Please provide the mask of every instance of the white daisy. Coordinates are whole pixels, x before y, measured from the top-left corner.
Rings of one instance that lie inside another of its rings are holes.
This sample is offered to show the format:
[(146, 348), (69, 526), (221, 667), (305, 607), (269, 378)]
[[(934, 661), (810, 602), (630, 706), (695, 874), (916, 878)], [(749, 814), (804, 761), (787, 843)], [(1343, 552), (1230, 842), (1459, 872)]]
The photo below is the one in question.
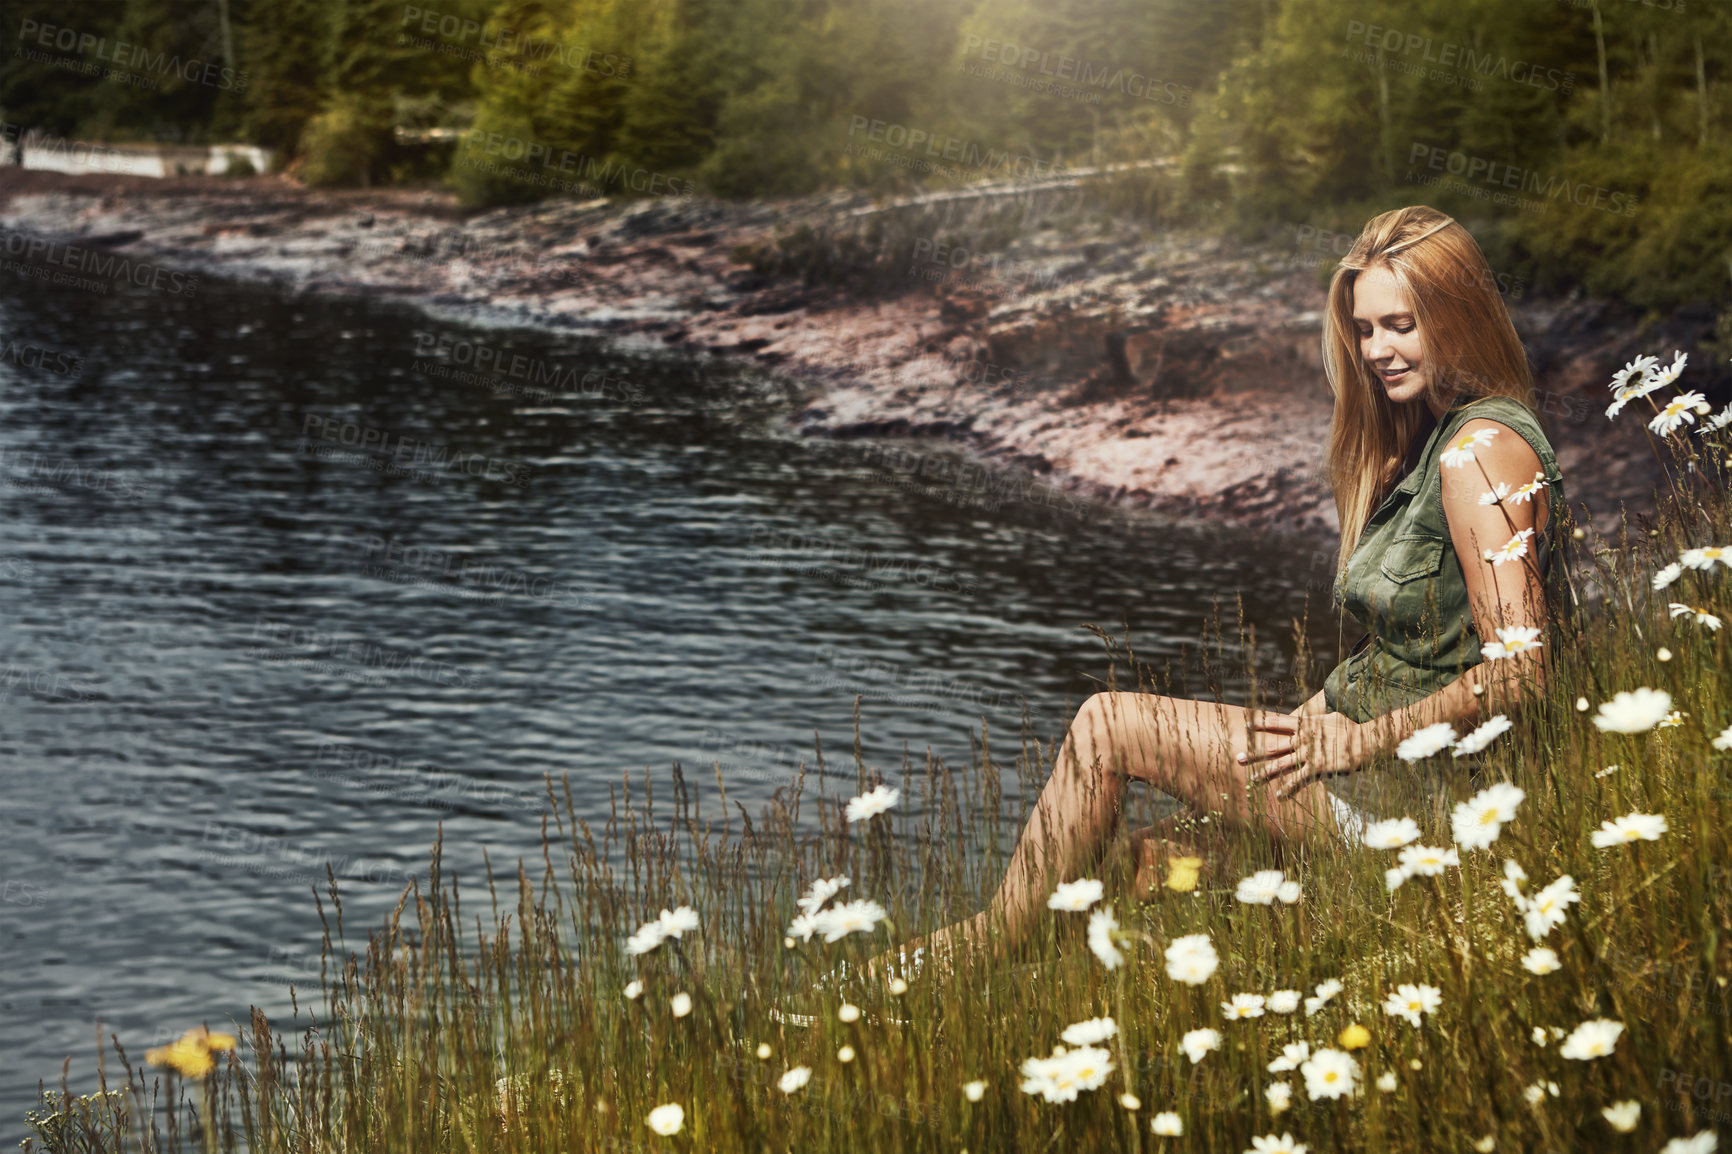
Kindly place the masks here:
[(1222, 1037), (1217, 1030), (1210, 1028), (1202, 1028), (1189, 1031), (1181, 1038), (1181, 1047), (1194, 1065), (1201, 1062), (1207, 1053), (1220, 1049)]
[(1104, 890), (1102, 881), (1091, 879), (1080, 879), (1073, 882), (1058, 884), (1047, 902), (1047, 907), (1053, 910), (1073, 912), (1084, 912), (1103, 896)]
[(1290, 1083), (1282, 1081), (1270, 1084), (1264, 1091), (1266, 1100), (1272, 1115), (1277, 1115), (1290, 1108), (1292, 1088)]
[(1393, 1093), (1399, 1088), (1399, 1080), (1393, 1071), (1387, 1071), (1379, 1076), (1375, 1084), (1378, 1090), (1385, 1093)]
[(1223, 1016), (1227, 1021), (1242, 1020), (1264, 1016), (1265, 999), (1260, 995), (1249, 993), (1234, 994), (1232, 1001), (1221, 1003)]
[(796, 916), (792, 921), (786, 931), (787, 936), (804, 941), (809, 941), (813, 935), (821, 930), (821, 913), (815, 913), (809, 914), (803, 913)]
[[(1682, 725), (1684, 718), (1688, 716), (1687, 712), (1674, 710), (1656, 724), (1656, 728), (1678, 727)], [(1666, 650), (1662, 649), (1658, 655), (1662, 660), (1666, 659)]]
[(790, 1095), (802, 1088), (809, 1082), (812, 1071), (808, 1066), (796, 1066), (785, 1071), (779, 1082), (779, 1087), (782, 1092)]
[(1524, 791), (1508, 782), (1500, 782), (1481, 791), (1468, 801), (1457, 805), (1452, 816), (1453, 841), (1465, 849), (1488, 848), (1500, 834), (1502, 825), (1513, 820), (1517, 808), (1526, 796)]
[(1181, 1136), (1183, 1132), (1183, 1124), (1179, 1115), (1174, 1112), (1169, 1111), (1159, 1113), (1151, 1120), (1151, 1129), (1153, 1133), (1162, 1136)]
[(1693, 615), (1697, 623), (1701, 624), (1712, 631), (1718, 631), (1722, 623), (1719, 617), (1704, 610), (1696, 608), (1684, 603), (1673, 602), (1669, 604), (1670, 615), (1674, 618)]
[(1489, 444), (1499, 430), (1491, 428), (1482, 428), (1474, 432), (1458, 435), (1448, 448), (1443, 451), (1441, 458), (1444, 465), (1448, 467), (1458, 467), (1473, 463), (1476, 459), (1473, 451), (1476, 447)]
[(1638, 840), (1658, 840), (1668, 829), (1666, 818), (1662, 815), (1634, 812), (1624, 816), (1603, 822), (1600, 828), (1591, 835), (1592, 844), (1597, 848), (1605, 848)]
[(1499, 565), (1522, 558), (1528, 554), (1527, 540), (1533, 536), (1534, 530), (1530, 528), (1517, 531), (1503, 546), (1495, 550), (1486, 550), (1484, 554), (1485, 559)]
[(674, 1017), (681, 1018), (691, 1013), (693, 1003), (690, 994), (683, 992), (678, 992), (670, 1000), (670, 1008)]
[(1594, 776), (1597, 778), (1604, 778), (1618, 771), (1620, 767), (1618, 764), (1612, 764), (1596, 772)]
[(1348, 1053), (1325, 1047), (1312, 1055), (1301, 1067), (1309, 1097), (1314, 1101), (1324, 1097), (1335, 1099), (1354, 1094), (1360, 1071), (1357, 1061)]
[(861, 1016), (861, 1009), (852, 1003), (844, 1002), (838, 1009), (838, 1019), (845, 1023), (852, 1023), (858, 1021)]
[(1506, 482), (1497, 482), (1492, 490), (1482, 493), (1477, 503), (1482, 506), (1489, 506), (1497, 504), (1509, 495), (1510, 489)]
[(834, 878), (814, 880), (806, 894), (795, 900), (796, 904), (803, 914), (812, 915), (832, 897), (851, 884), (851, 878), (843, 875)]
[(832, 943), (854, 933), (870, 933), (887, 915), (887, 911), (876, 902), (869, 899), (861, 899), (822, 911), (817, 915), (819, 922), (819, 931), (823, 933), (825, 942)]
[(1688, 391), (1680, 394), (1667, 403), (1653, 419), (1648, 422), (1648, 427), (1652, 432), (1664, 436), (1686, 423), (1694, 423), (1697, 414), (1707, 414), (1711, 408), (1702, 392)]
[(1331, 979), (1316, 985), (1314, 996), (1308, 996), (1305, 1000), (1305, 1005), (1307, 1016), (1313, 1015), (1320, 1010), (1343, 989), (1342, 983), (1337, 979)]
[(1296, 1142), (1290, 1132), (1285, 1132), (1280, 1136), (1270, 1135), (1252, 1138), (1252, 1148), (1243, 1154), (1308, 1154), (1308, 1145)]
[(1679, 557), (1679, 561), (1684, 567), (1706, 571), (1711, 569), (1717, 563), (1732, 568), (1732, 547), (1724, 546), (1707, 546), (1683, 551)]
[(1269, 1073), (1281, 1073), (1295, 1070), (1310, 1057), (1310, 1049), (1308, 1043), (1301, 1041), (1284, 1044), (1282, 1055), (1272, 1060), (1267, 1067)]
[(683, 1125), (684, 1115), (683, 1106), (671, 1103), (659, 1106), (651, 1110), (646, 1119), (647, 1125), (659, 1136), (671, 1136), (678, 1133)]
[(1516, 488), (1510, 495), (1510, 504), (1519, 504), (1527, 502), (1538, 492), (1546, 487), (1547, 483), (1544, 479), (1544, 474), (1542, 470), (1534, 475), (1534, 479)]
[(1492, 717), (1455, 743), (1452, 750), (1454, 756), (1478, 753), (1484, 750), (1495, 738), (1513, 727), (1513, 723), (1502, 713)]
[(1069, 1045), (1078, 1046), (1092, 1045), (1106, 1040), (1114, 1036), (1118, 1030), (1114, 1021), (1110, 1016), (1090, 1019), (1070, 1025), (1061, 1033), (1061, 1039)]
[(1605, 411), (1607, 419), (1613, 419), (1629, 401), (1639, 398), (1651, 390), (1641, 381), (1623, 386), (1615, 391), (1614, 400)]
[(642, 995), (644, 988), (643, 983), (639, 980), (634, 979), (624, 987), (623, 992), (624, 996), (629, 1000), (635, 1000)]
[(1652, 588), (1656, 591), (1662, 590), (1677, 580), (1682, 574), (1683, 566), (1675, 560), (1657, 571), (1652, 581)]
[(1705, 1129), (1688, 1138), (1673, 1138), (1660, 1150), (1659, 1154), (1710, 1154), (1717, 1150), (1718, 1136), (1712, 1129)]
[(1398, 756), (1408, 762), (1422, 760), (1434, 755), (1454, 742), (1458, 735), (1448, 722), (1440, 722), (1419, 729), (1401, 741), (1396, 750)]
[(1507, 628), (1498, 626), (1495, 630), (1497, 639), (1482, 644), (1482, 657), (1486, 660), (1495, 660), (1509, 658), (1530, 650), (1541, 648), (1543, 644), (1539, 639), (1542, 631), (1538, 627), (1517, 626)]
[(1108, 907), (1091, 914), (1087, 932), (1087, 942), (1089, 948), (1106, 969), (1111, 970), (1123, 963), (1124, 956), (1114, 943), (1112, 934), (1120, 928)]
[(1522, 966), (1533, 974), (1542, 975), (1554, 972), (1560, 968), (1559, 958), (1554, 951), (1545, 947), (1535, 947), (1527, 952), (1522, 959)]
[(1281, 1014), (1290, 1014), (1296, 1012), (1301, 1002), (1301, 993), (1296, 990), (1279, 990), (1270, 995), (1267, 1002), (1267, 1007), (1270, 1012)]
[(853, 823), (871, 818), (887, 811), (897, 803), (900, 797), (900, 790), (880, 784), (861, 796), (850, 799), (846, 806), (846, 818), (849, 823)]
[(1723, 429), (1732, 424), (1732, 403), (1725, 408), (1710, 416), (1704, 418), (1697, 430), (1697, 435), (1705, 435)]
[(1568, 906), (1580, 901), (1580, 894), (1576, 890), (1571, 875), (1563, 875), (1531, 898), (1518, 903), (1525, 917), (1526, 927), (1532, 939), (1537, 941), (1548, 935), (1551, 929), (1563, 923)]
[(1447, 867), (1460, 865), (1458, 851), (1452, 847), (1446, 850), (1441, 848), (1415, 845), (1403, 849), (1399, 857), (1403, 871), (1409, 876), (1438, 876)]
[(987, 1082), (979, 1080), (975, 1080), (964, 1084), (963, 1091), (967, 1100), (971, 1102), (979, 1102), (982, 1098), (987, 1087)]
[(648, 953), (658, 948), (665, 938), (659, 921), (651, 921), (641, 926), (638, 931), (628, 937), (626, 944), (626, 953), (631, 956), (637, 956)]
[(1687, 363), (1688, 354), (1675, 349), (1675, 359), (1671, 364), (1662, 368), (1652, 368), (1644, 370), (1645, 390), (1650, 392), (1671, 384), (1678, 379)]
[(1118, 1100), (1121, 1106), (1128, 1111), (1135, 1111), (1140, 1110), (1142, 1103), (1135, 1095), (1127, 1091), (1121, 1094)]
[(1618, 691), (1612, 701), (1601, 704), (1593, 720), (1596, 727), (1603, 731), (1626, 733), (1641, 733), (1655, 728), (1666, 716), (1671, 707), (1671, 697), (1667, 691), (1641, 687), (1634, 691)]
[(1577, 1060), (1588, 1060), (1611, 1055), (1625, 1026), (1620, 1022), (1602, 1018), (1585, 1021), (1576, 1028), (1563, 1043), (1559, 1051), (1561, 1057)]
[(1283, 870), (1263, 870), (1241, 880), (1238, 885), (1236, 896), (1241, 903), (1269, 905), (1275, 901), (1284, 879)]
[(1716, 737), (1711, 740), (1711, 746), (1717, 750), (1726, 751), (1732, 750), (1732, 726), (1728, 726), (1719, 733)]
[(1421, 1014), (1434, 1014), (1441, 1001), (1441, 989), (1427, 985), (1402, 984), (1387, 996), (1383, 1005), (1384, 1012), (1388, 1015), (1405, 1017), (1415, 1027), (1421, 1025)]
[(1632, 1100), (1623, 1100), (1601, 1109), (1602, 1115), (1615, 1130), (1621, 1133), (1628, 1133), (1633, 1131), (1639, 1120), (1641, 1109), (1639, 1102)]
[(1419, 837), (1420, 831), (1416, 821), (1406, 816), (1370, 823), (1365, 828), (1361, 840), (1367, 847), (1375, 849), (1396, 849), (1411, 843)]
[(1046, 1058), (1032, 1058), (1025, 1060), (1022, 1069), (1024, 1080), (1021, 1087), (1025, 1093), (1039, 1093), (1050, 1103), (1076, 1101), (1079, 1091), (1096, 1089), (1104, 1084), (1113, 1067), (1111, 1054), (1103, 1049), (1085, 1046), (1069, 1051), (1057, 1048), (1053, 1056)]
[(1658, 366), (1658, 358), (1650, 355), (1643, 355), (1634, 359), (1614, 374), (1610, 386), (1614, 391), (1631, 383), (1632, 379), (1645, 379), (1651, 370)]
[(1193, 985), (1199, 985), (1207, 981), (1215, 972), (1219, 963), (1219, 958), (1207, 934), (1195, 934), (1181, 937), (1170, 943), (1165, 952), (1166, 972), (1173, 980)]
[(1549, 1092), (1554, 1097), (1558, 1097), (1559, 1091), (1556, 1083), (1551, 1081), (1536, 1082), (1524, 1089), (1524, 1097), (1530, 1105), (1538, 1105)]
[(1277, 897), (1284, 904), (1294, 904), (1301, 900), (1302, 892), (1300, 884), (1297, 880), (1290, 880), (1283, 883), (1277, 890)]
[(657, 917), (664, 938), (677, 938), (688, 932), (698, 929), (700, 922), (699, 917), (695, 910), (688, 906), (681, 906), (672, 911), (663, 909)]

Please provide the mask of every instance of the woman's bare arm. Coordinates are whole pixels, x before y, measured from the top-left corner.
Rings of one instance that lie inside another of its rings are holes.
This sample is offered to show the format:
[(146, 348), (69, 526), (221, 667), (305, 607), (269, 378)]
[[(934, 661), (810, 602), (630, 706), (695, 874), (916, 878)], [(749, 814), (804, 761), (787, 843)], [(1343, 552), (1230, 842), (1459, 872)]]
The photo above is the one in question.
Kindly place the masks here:
[(1320, 715), (1328, 712), (1324, 690), (1319, 690), (1313, 697), (1302, 703), (1291, 712), (1290, 716), (1311, 716)]
[[(1543, 586), (1535, 568), (1533, 542), (1550, 513), (1547, 490), (1542, 489), (1526, 502), (1482, 505), (1479, 498), (1497, 482), (1514, 490), (1540, 472), (1540, 462), (1529, 444), (1506, 426), (1480, 418), (1464, 425), (1464, 434), (1487, 428), (1495, 433), (1490, 443), (1475, 449), (1476, 461), (1444, 469), (1442, 496), (1451, 539), (1462, 568), (1478, 636), (1486, 642), (1498, 640), (1497, 629), (1527, 626), (1545, 632), (1546, 612)], [(1366, 724), (1367, 754), (1392, 751), (1402, 739), (1421, 727), (1443, 721), (1478, 721), (1490, 714), (1515, 712), (1527, 688), (1544, 689), (1545, 651), (1537, 648), (1511, 657), (1484, 661), (1447, 686), (1413, 704), (1373, 719)], [(1499, 564), (1485, 558), (1486, 551), (1501, 549), (1523, 530), (1531, 531), (1525, 556)]]

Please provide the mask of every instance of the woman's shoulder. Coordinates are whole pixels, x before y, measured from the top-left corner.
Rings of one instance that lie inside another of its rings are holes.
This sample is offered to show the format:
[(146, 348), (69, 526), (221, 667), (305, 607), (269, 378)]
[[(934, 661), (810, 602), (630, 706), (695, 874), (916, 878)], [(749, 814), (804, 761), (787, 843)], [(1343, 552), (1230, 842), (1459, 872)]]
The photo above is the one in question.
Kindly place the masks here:
[(1447, 419), (1452, 431), (1464, 427), (1474, 420), (1485, 420), (1507, 427), (1523, 438), (1534, 450), (1546, 472), (1555, 476), (1557, 472), (1557, 465), (1553, 448), (1543, 425), (1535, 411), (1515, 398), (1501, 395), (1476, 397), (1454, 408)]

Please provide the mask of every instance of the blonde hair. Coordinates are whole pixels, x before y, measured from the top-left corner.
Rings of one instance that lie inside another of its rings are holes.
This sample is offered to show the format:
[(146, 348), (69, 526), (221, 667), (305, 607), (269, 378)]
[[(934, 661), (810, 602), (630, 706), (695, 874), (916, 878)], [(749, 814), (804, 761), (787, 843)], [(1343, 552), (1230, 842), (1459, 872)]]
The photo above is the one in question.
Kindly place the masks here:
[[(1428, 403), (1446, 401), (1456, 393), (1472, 396), (1507, 395), (1533, 410), (1534, 388), (1526, 356), (1482, 251), (1466, 229), (1446, 215), (1421, 205), (1385, 212), (1368, 222), (1332, 277), (1322, 338), (1323, 361), (1334, 407), (1325, 468), (1335, 499), (1342, 534), (1336, 574), (1343, 570), (1373, 512), (1397, 481), (1414, 446), (1436, 426)], [(1411, 304), (1428, 371), (1425, 403), (1393, 404), (1362, 355), (1353, 313), (1354, 284), (1362, 270), (1384, 266)]]

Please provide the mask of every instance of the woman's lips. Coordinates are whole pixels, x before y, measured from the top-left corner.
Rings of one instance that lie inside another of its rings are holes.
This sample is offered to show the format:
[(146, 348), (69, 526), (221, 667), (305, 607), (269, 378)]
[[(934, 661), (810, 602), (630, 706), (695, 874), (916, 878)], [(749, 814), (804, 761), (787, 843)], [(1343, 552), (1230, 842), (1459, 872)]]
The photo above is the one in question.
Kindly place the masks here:
[(1402, 378), (1412, 371), (1412, 365), (1399, 370), (1379, 370), (1379, 373), (1386, 382), (1392, 382)]

